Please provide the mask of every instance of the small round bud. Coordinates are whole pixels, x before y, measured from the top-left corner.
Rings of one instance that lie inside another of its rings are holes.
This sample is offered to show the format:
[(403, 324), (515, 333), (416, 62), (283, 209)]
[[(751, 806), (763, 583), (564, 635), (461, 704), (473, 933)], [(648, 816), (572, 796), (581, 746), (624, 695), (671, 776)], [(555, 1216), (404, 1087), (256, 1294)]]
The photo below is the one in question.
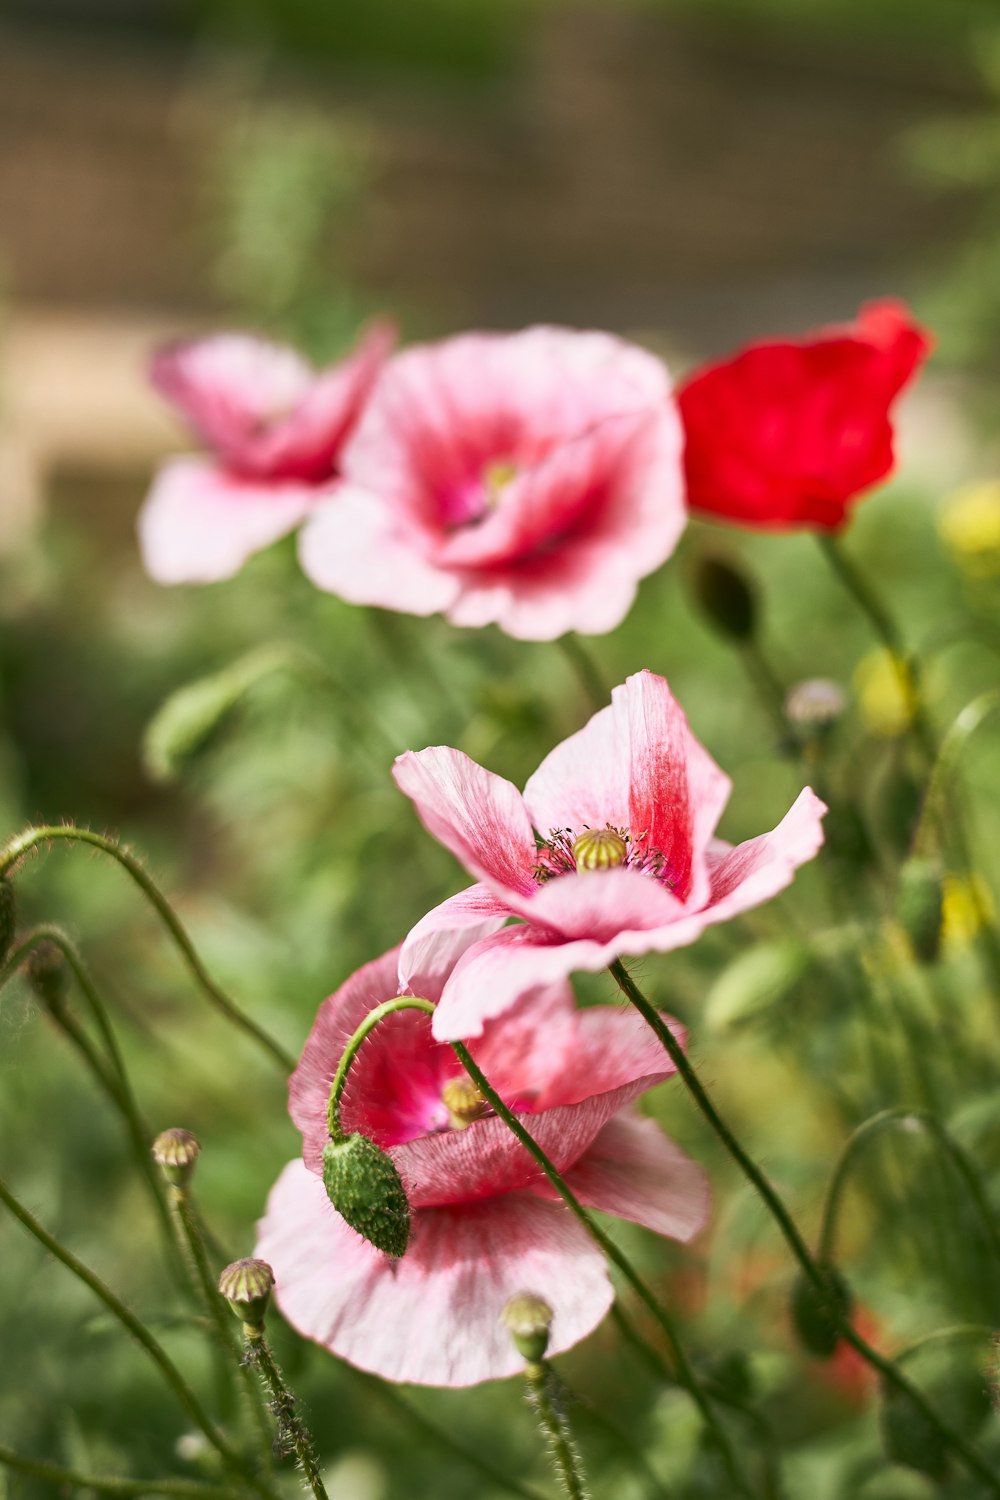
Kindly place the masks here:
[(587, 829), (574, 840), (571, 850), (578, 872), (585, 872), (606, 869), (622, 865), (626, 859), (627, 845), (622, 835), (609, 827), (601, 829)]
[(885, 1453), (891, 1461), (923, 1473), (936, 1480), (945, 1479), (948, 1469), (947, 1447), (937, 1429), (908, 1395), (883, 1381), (880, 1390), (879, 1426)]
[(352, 1134), (339, 1141), (328, 1140), (323, 1153), (323, 1180), (330, 1201), (346, 1223), (378, 1249), (397, 1259), (405, 1253), (410, 1235), (410, 1208), (401, 1177), (390, 1156), (373, 1141), (361, 1134)]
[(447, 1110), (451, 1127), (457, 1130), (462, 1130), (490, 1113), (490, 1106), (472, 1080), (465, 1075), (448, 1080), (444, 1085), (441, 1092), (442, 1100)]
[(12, 882), (5, 878), (0, 878), (0, 962), (5, 958), (12, 944), (16, 927), (16, 904), (15, 891)]
[(33, 948), (26, 962), (26, 973), (29, 983), (42, 1003), (49, 1009), (55, 1011), (60, 1010), (64, 1002), (69, 981), (68, 967), (61, 949), (55, 942), (45, 939)]
[(201, 1149), (200, 1143), (192, 1133), (182, 1128), (170, 1128), (160, 1133), (154, 1141), (151, 1150), (152, 1155), (168, 1183), (177, 1187), (185, 1187), (190, 1180)]
[(936, 861), (913, 856), (900, 869), (896, 901), (896, 916), (906, 935), (916, 958), (923, 963), (932, 963), (939, 957), (942, 935), (943, 897), (943, 874)]
[(784, 707), (786, 716), (793, 725), (815, 734), (821, 734), (829, 730), (844, 713), (847, 702), (845, 691), (834, 680), (823, 678), (805, 679), (791, 688), (786, 697)]
[(692, 576), (692, 585), (695, 599), (706, 617), (719, 632), (732, 640), (742, 643), (750, 641), (755, 635), (757, 626), (757, 610), (755, 594), (749, 579), (736, 565), (718, 556), (703, 556), (696, 562)]
[(275, 1280), (272, 1269), (265, 1261), (252, 1258), (243, 1258), (227, 1266), (220, 1275), (218, 1289), (221, 1295), (228, 1303), (234, 1314), (241, 1318), (244, 1323), (254, 1328), (262, 1328)]
[(810, 1354), (823, 1359), (832, 1357), (839, 1341), (838, 1323), (829, 1309), (829, 1303), (847, 1317), (853, 1304), (852, 1295), (845, 1279), (833, 1266), (827, 1265), (819, 1267), (830, 1294), (825, 1301), (811, 1281), (804, 1274), (799, 1276), (793, 1288), (791, 1300), (791, 1314), (793, 1326), (800, 1342)]
[(528, 1363), (539, 1363), (544, 1357), (548, 1347), (554, 1314), (550, 1305), (538, 1295), (530, 1292), (519, 1292), (509, 1300), (502, 1311), (501, 1320), (505, 1325), (517, 1350)]

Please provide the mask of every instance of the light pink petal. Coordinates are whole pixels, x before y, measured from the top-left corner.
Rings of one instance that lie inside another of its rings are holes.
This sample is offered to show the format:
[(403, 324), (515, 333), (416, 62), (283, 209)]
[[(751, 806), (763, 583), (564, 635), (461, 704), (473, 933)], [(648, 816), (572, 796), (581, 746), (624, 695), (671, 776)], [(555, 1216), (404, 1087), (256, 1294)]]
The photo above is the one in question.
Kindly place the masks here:
[[(654, 1033), (635, 1009), (623, 1000), (615, 1004), (593, 1006), (576, 1012), (576, 1032), (571, 1066), (552, 1078), (550, 1085), (534, 1106), (538, 1110), (579, 1103), (596, 1094), (610, 1094), (637, 1080), (662, 1079), (674, 1073), (674, 1065)], [(677, 1021), (663, 1013), (663, 1018), (682, 1047), (686, 1040), (685, 1032)], [(487, 1036), (506, 1027), (510, 1017), (487, 1029)], [(482, 1042), (477, 1040), (472, 1049), (478, 1059)]]
[(162, 465), (138, 518), (139, 544), (145, 570), (158, 584), (213, 583), (234, 575), (252, 554), (268, 546), (298, 526), (324, 492), (298, 483), (242, 480), (204, 459), (181, 457)]
[(667, 886), (649, 875), (628, 867), (618, 867), (600, 871), (573, 872), (550, 879), (536, 889), (528, 899), (510, 897), (510, 906), (535, 926), (547, 929), (552, 940), (586, 938), (602, 943), (613, 942), (623, 932), (657, 930), (683, 915), (684, 907)]
[(454, 964), (470, 946), (503, 926), (510, 915), (509, 908), (486, 885), (476, 884), (447, 899), (429, 912), (411, 930), (400, 949), (398, 982), (400, 993), (410, 993), (437, 1001), (444, 983)]
[(529, 894), (535, 887), (531, 872), (536, 859), (533, 831), (519, 791), (510, 782), (487, 771), (460, 751), (440, 746), (398, 756), (392, 772), (399, 788), (410, 797), (424, 826), (478, 879), (484, 880), (496, 888)]
[(797, 868), (817, 854), (823, 843), (822, 819), (828, 808), (809, 788), (805, 787), (777, 827), (768, 833), (744, 842), (722, 855), (716, 855), (711, 868), (711, 899), (705, 913), (712, 922), (724, 920), (769, 899), (790, 883)]
[(704, 853), (730, 792), (731, 783), (692, 734), (686, 718), (663, 678), (644, 670), (632, 676), (612, 693), (613, 709), (627, 720), (630, 749), (630, 829), (634, 848), (644, 848), (653, 856), (664, 860), (666, 875), (677, 898), (697, 909), (709, 895)]
[(586, 725), (551, 750), (525, 785), (524, 800), (534, 825), (544, 837), (554, 830), (569, 828), (577, 835), (586, 826), (627, 828), (629, 815), (628, 725), (610, 705), (594, 714)]
[(415, 1212), (410, 1245), (403, 1259), (394, 1262), (361, 1240), (329, 1206), (321, 1181), (297, 1161), (286, 1167), (272, 1190), (254, 1253), (272, 1265), (276, 1279), (275, 1297), (282, 1312), (296, 1330), (351, 1363), (387, 1379), (409, 1383), (460, 1387), (519, 1373), (524, 1365), (499, 1319), (506, 1302), (519, 1291), (533, 1290), (553, 1306), (554, 1316), (550, 1354), (558, 1354), (585, 1337), (604, 1317), (614, 1296), (601, 1251), (564, 1208), (529, 1195), (514, 1194), (454, 1209), (434, 1209)]
[(338, 486), (333, 503), (319, 507), (299, 537), (299, 559), (304, 572), (314, 585), (351, 603), (372, 605), (425, 616), (447, 609), (460, 594), (460, 582), (451, 574), (424, 561), (419, 545), (401, 529), (390, 508), (378, 497), (349, 484)]
[(152, 383), (183, 412), (196, 431), (226, 460), (237, 461), (260, 428), (291, 411), (306, 394), (315, 376), (310, 366), (295, 350), (249, 334), (232, 332), (168, 346), (155, 356), (151, 368)]
[[(710, 1189), (706, 1173), (669, 1139), (656, 1122), (626, 1111), (612, 1118), (595, 1139), (588, 1151), (566, 1174), (566, 1183), (585, 1206), (643, 1225), (661, 1235), (687, 1243), (707, 1222), (710, 1206)], [(540, 1196), (558, 1201), (558, 1195), (546, 1180), (534, 1189)]]

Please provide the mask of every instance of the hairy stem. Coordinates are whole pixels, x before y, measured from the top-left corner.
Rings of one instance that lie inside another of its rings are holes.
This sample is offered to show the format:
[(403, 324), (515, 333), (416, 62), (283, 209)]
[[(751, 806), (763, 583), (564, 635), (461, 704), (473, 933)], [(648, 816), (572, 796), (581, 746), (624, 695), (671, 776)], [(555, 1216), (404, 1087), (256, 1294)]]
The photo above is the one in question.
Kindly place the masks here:
[(583, 1472), (581, 1459), (572, 1438), (565, 1416), (558, 1408), (553, 1396), (551, 1372), (545, 1361), (527, 1363), (524, 1376), (529, 1401), (537, 1415), (557, 1479), (569, 1500), (590, 1500)]
[(153, 1478), (141, 1480), (107, 1475), (85, 1474), (47, 1462), (24, 1457), (0, 1444), (0, 1463), (18, 1473), (76, 1491), (92, 1490), (100, 1493), (125, 1497), (139, 1497), (147, 1495), (162, 1495), (179, 1497), (183, 1500), (243, 1500), (247, 1491), (186, 1479)]
[(269, 1399), (269, 1404), (276, 1420), (276, 1443), (281, 1452), (294, 1454), (304, 1479), (316, 1500), (328, 1500), (311, 1437), (297, 1409), (295, 1398), (287, 1386), (270, 1350), (262, 1327), (244, 1324), (244, 1357), (248, 1366), (255, 1370)]

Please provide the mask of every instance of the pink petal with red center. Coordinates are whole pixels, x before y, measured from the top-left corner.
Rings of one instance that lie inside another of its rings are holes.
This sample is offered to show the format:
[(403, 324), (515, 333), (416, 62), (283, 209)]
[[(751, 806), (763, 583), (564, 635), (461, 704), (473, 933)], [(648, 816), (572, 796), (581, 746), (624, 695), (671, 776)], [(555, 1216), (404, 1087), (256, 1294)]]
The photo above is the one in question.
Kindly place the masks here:
[[(666, 1237), (687, 1242), (707, 1224), (711, 1199), (706, 1173), (671, 1141), (653, 1119), (644, 1119), (628, 1111), (617, 1115), (606, 1124), (583, 1157), (565, 1174), (566, 1183), (585, 1206), (637, 1223)], [(558, 1195), (546, 1180), (533, 1189), (538, 1195), (558, 1202)]]
[(535, 827), (546, 838), (554, 830), (569, 829), (575, 836), (586, 827), (599, 828), (605, 826), (627, 829), (630, 809), (629, 792), (628, 721), (610, 705), (594, 714), (585, 726), (552, 749), (525, 784), (524, 801)]
[(637, 869), (619, 866), (604, 870), (569, 873), (552, 878), (539, 887), (530, 900), (510, 899), (510, 905), (535, 926), (548, 930), (552, 939), (557, 935), (566, 940), (585, 938), (601, 943), (614, 942), (622, 932), (658, 930), (680, 918), (686, 909), (678, 898), (664, 883)]
[(399, 788), (411, 798), (425, 827), (476, 877), (487, 882), (502, 893), (508, 890), (529, 894), (535, 887), (531, 873), (536, 859), (532, 827), (520, 793), (510, 782), (487, 771), (458, 750), (439, 746), (398, 756), (392, 772)]
[(460, 581), (453, 575), (430, 564), (422, 557), (419, 542), (401, 527), (384, 501), (348, 483), (337, 486), (335, 498), (329, 505), (319, 506), (299, 536), (299, 564), (314, 586), (354, 604), (373, 605), (424, 617), (447, 609), (460, 595)]
[(443, 980), (437, 977), (449, 973), (455, 962), (472, 944), (504, 925), (510, 914), (509, 907), (485, 885), (476, 884), (447, 899), (422, 918), (411, 930), (400, 949), (398, 978), (399, 992), (430, 997), (429, 990), (433, 987), (433, 998), (438, 998)]
[(822, 819), (828, 809), (810, 788), (804, 788), (776, 829), (722, 852), (717, 846), (710, 867), (712, 893), (707, 912), (711, 921), (725, 920), (768, 899), (790, 883), (796, 869), (817, 854), (824, 841)]
[(558, 1354), (584, 1338), (604, 1317), (614, 1296), (601, 1251), (564, 1208), (528, 1194), (512, 1194), (460, 1208), (415, 1211), (409, 1248), (399, 1262), (380, 1254), (347, 1227), (329, 1205), (321, 1181), (298, 1161), (285, 1168), (271, 1193), (254, 1252), (274, 1267), (276, 1302), (294, 1329), (351, 1363), (387, 1379), (410, 1383), (460, 1387), (519, 1373), (524, 1365), (500, 1319), (504, 1306), (515, 1293), (528, 1289), (543, 1297), (555, 1311), (549, 1354)]
[(241, 479), (206, 460), (183, 457), (169, 461), (160, 469), (138, 518), (139, 545), (144, 566), (150, 577), (160, 584), (209, 583), (232, 577), (252, 554), (267, 547), (298, 526), (324, 492), (292, 481), (279, 483)]

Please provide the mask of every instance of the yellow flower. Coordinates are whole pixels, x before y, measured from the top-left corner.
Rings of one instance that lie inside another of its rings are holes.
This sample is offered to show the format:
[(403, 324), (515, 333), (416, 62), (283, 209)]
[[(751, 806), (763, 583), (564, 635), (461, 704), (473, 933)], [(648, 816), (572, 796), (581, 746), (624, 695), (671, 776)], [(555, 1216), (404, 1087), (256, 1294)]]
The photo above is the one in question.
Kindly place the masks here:
[(945, 877), (943, 884), (942, 923), (942, 941), (945, 946), (956, 947), (964, 946), (971, 942), (980, 928), (983, 920), (992, 920), (995, 910), (993, 898), (985, 880), (976, 872), (969, 878), (950, 875)]
[(866, 655), (858, 664), (854, 673), (854, 686), (862, 719), (869, 732), (885, 738), (895, 738), (904, 734), (912, 724), (915, 706), (912, 686), (907, 671), (898, 660), (885, 649), (879, 648)]
[(937, 528), (940, 539), (961, 569), (971, 576), (982, 578), (997, 576), (1000, 572), (1000, 480), (978, 482), (962, 487), (946, 498), (938, 514)]

